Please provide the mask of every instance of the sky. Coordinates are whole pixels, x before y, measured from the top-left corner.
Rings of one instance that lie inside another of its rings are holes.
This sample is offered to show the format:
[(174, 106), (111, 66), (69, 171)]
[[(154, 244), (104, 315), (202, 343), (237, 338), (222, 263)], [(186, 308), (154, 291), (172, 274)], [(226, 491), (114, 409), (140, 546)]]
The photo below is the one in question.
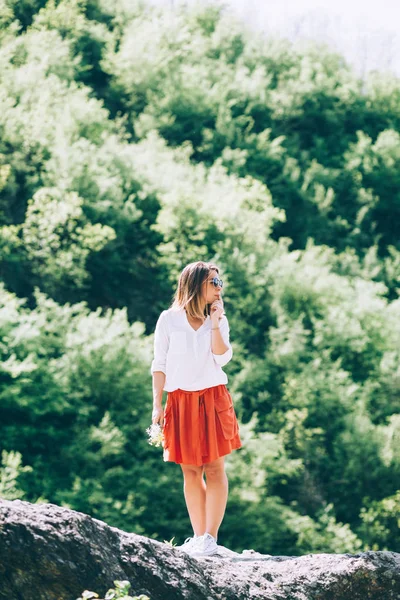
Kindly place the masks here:
[[(251, 26), (269, 33), (283, 35), (294, 41), (305, 38), (326, 42), (331, 48), (341, 53), (361, 76), (370, 70), (392, 71), (400, 78), (400, 0), (241, 0), (224, 0), (224, 4), (230, 7), (240, 18)], [(180, 0), (151, 0), (152, 3), (171, 6), (179, 4)], [(183, 0), (188, 6), (197, 0)]]

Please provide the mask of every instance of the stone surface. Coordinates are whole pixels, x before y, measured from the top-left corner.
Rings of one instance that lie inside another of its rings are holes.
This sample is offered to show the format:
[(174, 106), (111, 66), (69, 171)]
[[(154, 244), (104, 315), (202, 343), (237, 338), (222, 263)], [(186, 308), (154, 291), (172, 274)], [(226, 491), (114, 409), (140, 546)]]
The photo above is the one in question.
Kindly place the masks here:
[(112, 586), (115, 579), (131, 581), (133, 594), (146, 594), (153, 600), (248, 600), (257, 599), (280, 600), (400, 600), (400, 554), (392, 552), (367, 552), (354, 555), (346, 554), (313, 554), (297, 557), (263, 555), (251, 550), (244, 550), (241, 555), (221, 546), (217, 555), (210, 557), (194, 558), (169, 545), (134, 534), (121, 531), (87, 515), (51, 504), (32, 504), (18, 500), (8, 501), (0, 500), (0, 600), (74, 600), (86, 589), (103, 594)]

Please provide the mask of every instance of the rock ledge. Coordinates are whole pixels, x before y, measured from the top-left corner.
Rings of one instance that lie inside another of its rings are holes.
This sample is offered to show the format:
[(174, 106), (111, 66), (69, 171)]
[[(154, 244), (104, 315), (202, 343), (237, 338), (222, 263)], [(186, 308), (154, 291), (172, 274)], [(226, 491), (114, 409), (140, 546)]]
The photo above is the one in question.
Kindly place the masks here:
[(194, 558), (166, 544), (136, 534), (124, 532), (88, 515), (52, 504), (33, 504), (18, 500), (10, 501), (0, 500), (0, 600), (75, 600), (86, 588), (103, 595), (113, 584), (114, 579), (129, 580), (134, 594), (146, 594), (153, 600), (248, 600), (257, 599), (280, 600), (400, 600), (400, 554), (392, 552), (366, 552), (358, 554), (311, 554), (299, 557), (276, 556), (264, 555), (248, 549), (239, 554), (220, 546), (218, 554), (212, 557)]

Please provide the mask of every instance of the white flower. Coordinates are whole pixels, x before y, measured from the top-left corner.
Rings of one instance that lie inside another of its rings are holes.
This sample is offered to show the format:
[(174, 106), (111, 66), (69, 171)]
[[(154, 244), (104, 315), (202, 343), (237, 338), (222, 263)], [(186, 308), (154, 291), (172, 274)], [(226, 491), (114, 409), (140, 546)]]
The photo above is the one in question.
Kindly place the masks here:
[(148, 434), (149, 440), (148, 438), (148, 443), (157, 447), (161, 446), (164, 440), (164, 437), (163, 430), (159, 423), (155, 423), (146, 429), (146, 433)]

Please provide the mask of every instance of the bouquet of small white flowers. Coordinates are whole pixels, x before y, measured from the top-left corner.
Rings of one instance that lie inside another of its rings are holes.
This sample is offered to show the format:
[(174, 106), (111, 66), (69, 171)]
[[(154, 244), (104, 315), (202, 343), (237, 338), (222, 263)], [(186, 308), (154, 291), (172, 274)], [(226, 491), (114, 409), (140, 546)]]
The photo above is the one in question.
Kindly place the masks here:
[(146, 433), (148, 434), (148, 443), (157, 447), (161, 446), (163, 444), (164, 440), (163, 428), (161, 427), (159, 423), (153, 423), (151, 426), (146, 429)]

